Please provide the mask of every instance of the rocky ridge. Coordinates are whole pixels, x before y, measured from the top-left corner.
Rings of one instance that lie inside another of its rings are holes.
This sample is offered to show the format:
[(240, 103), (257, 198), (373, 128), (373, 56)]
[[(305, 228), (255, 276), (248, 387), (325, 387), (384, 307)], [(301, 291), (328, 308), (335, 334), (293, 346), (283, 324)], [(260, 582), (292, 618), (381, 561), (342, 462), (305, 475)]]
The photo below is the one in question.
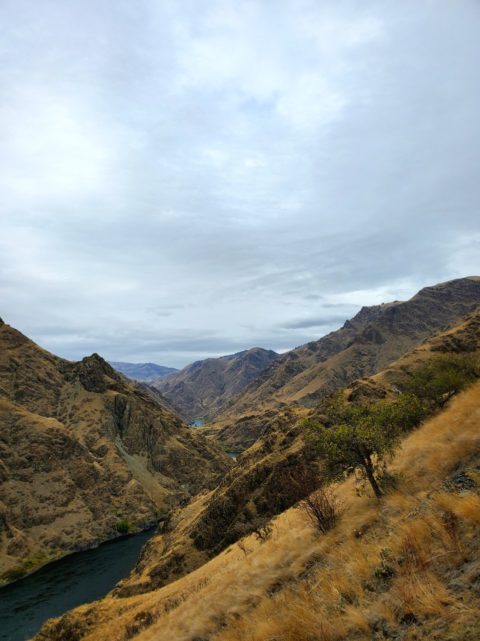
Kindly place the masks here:
[(337, 388), (346, 386), (360, 378), (373, 375), (438, 331), (456, 324), (480, 306), (480, 277), (468, 277), (454, 280), (423, 289), (406, 302), (395, 302), (363, 308), (353, 319), (349, 320), (338, 330), (280, 356), (218, 414), (216, 420), (226, 421), (269, 408), (295, 403), (309, 406), (315, 404), (323, 396)]
[(57, 357), (42, 349), (18, 331), (2, 322), (0, 326), (0, 582), (8, 582), (54, 559), (114, 537), (127, 530), (136, 531), (154, 523), (173, 506), (199, 492), (214, 486), (229, 467), (231, 462), (215, 445), (189, 430), (176, 415), (118, 374), (96, 353), (76, 364)]

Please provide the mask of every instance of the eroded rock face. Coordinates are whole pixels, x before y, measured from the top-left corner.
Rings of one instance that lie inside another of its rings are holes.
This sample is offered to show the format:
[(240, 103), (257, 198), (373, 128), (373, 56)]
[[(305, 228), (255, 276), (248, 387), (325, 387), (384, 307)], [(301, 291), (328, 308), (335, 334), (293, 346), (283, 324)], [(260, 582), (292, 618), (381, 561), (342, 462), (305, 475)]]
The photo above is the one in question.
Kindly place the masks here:
[(302, 498), (301, 491), (292, 481), (303, 469), (315, 473), (314, 454), (306, 448), (297, 416), (293, 413), (286, 412), (270, 418), (270, 430), (265, 432), (257, 441), (255, 446), (241, 456), (236, 465), (222, 480), (215, 489), (192, 500), (186, 507), (177, 509), (161, 531), (148, 542), (135, 569), (114, 591), (115, 596), (124, 597), (151, 591), (179, 578), (192, 571), (246, 534), (261, 530), (269, 520)]
[(202, 490), (212, 487), (230, 466), (230, 461), (220, 450), (187, 428), (177, 416), (115, 372), (100, 356), (94, 354), (78, 363), (71, 363), (46, 352), (13, 328), (3, 323), (0, 327), (0, 583), (12, 580), (53, 559), (72, 551), (88, 547), (118, 535), (119, 523), (126, 522), (132, 531), (148, 527), (174, 506)]

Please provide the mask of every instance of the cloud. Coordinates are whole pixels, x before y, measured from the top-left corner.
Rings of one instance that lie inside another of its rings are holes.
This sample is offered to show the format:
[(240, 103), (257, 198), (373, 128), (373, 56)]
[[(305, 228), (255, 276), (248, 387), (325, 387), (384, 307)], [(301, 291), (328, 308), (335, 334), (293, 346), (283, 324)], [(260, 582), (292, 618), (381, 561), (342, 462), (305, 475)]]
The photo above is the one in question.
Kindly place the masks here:
[(0, 172), (0, 290), (1, 316), (53, 351), (73, 359), (95, 350), (114, 360), (146, 360), (176, 366), (195, 359), (259, 345), (283, 350), (313, 339), (343, 323), (362, 305), (412, 296), (423, 285), (478, 272), (480, 128), (480, 79), (474, 64), (480, 53), (477, 29), (480, 6), (472, 0), (452, 4), (436, 0), (317, 2), (313, 0), (208, 0), (204, 3), (141, 1), (134, 3), (47, 0), (43, 2), (5, 0), (1, 7), (0, 85), (2, 89)]
[(346, 319), (345, 315), (337, 315), (339, 316), (328, 317), (324, 316), (317, 318), (306, 318), (289, 321), (282, 324), (282, 327), (288, 329), (299, 329), (320, 328), (341, 326)]

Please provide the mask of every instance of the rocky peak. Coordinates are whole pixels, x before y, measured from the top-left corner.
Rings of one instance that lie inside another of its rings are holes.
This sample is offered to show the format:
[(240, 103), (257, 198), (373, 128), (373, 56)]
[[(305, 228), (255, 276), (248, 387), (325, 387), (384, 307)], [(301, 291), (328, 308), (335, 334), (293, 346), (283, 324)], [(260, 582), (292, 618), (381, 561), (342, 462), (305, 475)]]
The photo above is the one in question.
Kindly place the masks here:
[(96, 353), (84, 358), (79, 363), (69, 363), (66, 367), (65, 374), (69, 380), (79, 380), (84, 388), (88, 391), (102, 393), (109, 389), (115, 389), (121, 382), (120, 376), (117, 373), (104, 359)]

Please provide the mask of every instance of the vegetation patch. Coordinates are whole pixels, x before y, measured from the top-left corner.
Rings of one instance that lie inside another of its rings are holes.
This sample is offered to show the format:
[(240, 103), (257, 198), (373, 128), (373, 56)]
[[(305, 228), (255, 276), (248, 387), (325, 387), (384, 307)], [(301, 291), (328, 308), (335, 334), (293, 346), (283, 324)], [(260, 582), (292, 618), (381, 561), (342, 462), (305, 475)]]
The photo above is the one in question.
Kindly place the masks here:
[(126, 519), (122, 519), (117, 522), (116, 527), (117, 532), (121, 534), (128, 534), (131, 530), (131, 526), (128, 520)]

